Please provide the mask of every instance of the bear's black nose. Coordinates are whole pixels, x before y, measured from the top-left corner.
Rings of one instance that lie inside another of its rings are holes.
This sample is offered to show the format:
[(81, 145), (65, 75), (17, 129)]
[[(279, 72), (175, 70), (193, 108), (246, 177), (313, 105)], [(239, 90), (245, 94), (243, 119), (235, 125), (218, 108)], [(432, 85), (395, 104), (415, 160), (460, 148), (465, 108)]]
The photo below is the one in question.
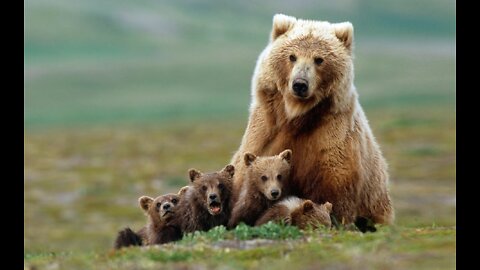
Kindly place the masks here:
[(215, 200), (217, 198), (217, 194), (210, 194), (209, 197), (210, 200)]
[(166, 210), (170, 209), (171, 205), (168, 203), (164, 205), (163, 208), (165, 210)]
[(280, 194), (279, 190), (275, 190), (277, 189), (271, 191), (271, 195), (274, 199), (275, 198)]
[(306, 80), (302, 79), (295, 79), (292, 86), (293, 90), (295, 94), (296, 95), (300, 97), (305, 97), (308, 89), (308, 83)]

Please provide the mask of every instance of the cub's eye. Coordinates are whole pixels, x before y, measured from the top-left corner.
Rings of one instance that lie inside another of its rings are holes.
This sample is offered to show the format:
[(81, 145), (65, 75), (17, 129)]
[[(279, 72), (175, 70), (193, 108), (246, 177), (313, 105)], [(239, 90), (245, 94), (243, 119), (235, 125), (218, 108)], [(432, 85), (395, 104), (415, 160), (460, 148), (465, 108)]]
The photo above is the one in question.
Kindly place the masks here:
[(173, 200), (172, 198), (172, 203), (175, 204), (179, 201), (175, 198)]
[(276, 179), (277, 177), (277, 180), (281, 181), (280, 180), (282, 179), (282, 175), (278, 174), (280, 175), (277, 175)]
[(264, 175), (260, 177), (262, 178), (261, 179), (264, 181), (265, 181), (269, 178), (268, 177)]
[(219, 185), (218, 183), (218, 188), (221, 189), (225, 188), (224, 187), (224, 184), (220, 183)]
[(291, 62), (295, 62), (297, 59), (295, 55), (290, 55), (289, 58)]
[(207, 186), (202, 186), (202, 190), (205, 191), (207, 190)]
[(314, 59), (315, 64), (318, 65), (322, 64), (322, 63), (324, 60), (322, 58), (318, 57)]
[(161, 206), (161, 204), (159, 201), (156, 205), (156, 207), (158, 210)]

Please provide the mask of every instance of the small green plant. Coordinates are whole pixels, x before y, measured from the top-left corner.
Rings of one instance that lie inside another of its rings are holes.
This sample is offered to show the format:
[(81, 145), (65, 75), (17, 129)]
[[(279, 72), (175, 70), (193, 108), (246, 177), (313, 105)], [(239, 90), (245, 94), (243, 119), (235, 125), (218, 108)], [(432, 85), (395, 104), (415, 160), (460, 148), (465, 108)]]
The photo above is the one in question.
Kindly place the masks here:
[(222, 226), (217, 226), (213, 228), (206, 232), (198, 231), (196, 231), (192, 233), (188, 233), (184, 235), (181, 241), (181, 243), (190, 244), (194, 244), (198, 242), (214, 242), (229, 238), (229, 234), (225, 226), (221, 225)]
[(247, 225), (241, 222), (233, 231), (235, 238), (239, 240), (246, 240), (255, 238), (259, 238), (275, 240), (294, 239), (299, 239), (303, 234), (297, 227), (288, 225), (275, 223), (271, 221), (258, 227), (252, 227)]
[(257, 236), (253, 234), (253, 231), (250, 226), (249, 226), (242, 222), (243, 223), (238, 224), (234, 230), (233, 231), (235, 238), (239, 240), (245, 240), (253, 238)]
[(273, 239), (296, 239), (300, 238), (303, 234), (296, 226), (292, 226), (288, 225), (275, 223), (271, 221), (261, 226), (254, 228), (258, 231), (258, 235), (260, 238)]
[(217, 226), (208, 231), (205, 235), (206, 238), (211, 241), (218, 241), (224, 239), (227, 235), (227, 230), (225, 226)]
[(199, 242), (214, 242), (222, 240), (234, 239), (239, 240), (248, 240), (256, 238), (259, 238), (275, 240), (297, 239), (303, 236), (302, 232), (297, 227), (283, 224), (280, 224), (270, 222), (258, 227), (253, 227), (249, 226), (244, 223), (240, 223), (235, 229), (229, 231), (223, 226), (217, 226), (206, 232), (197, 231), (193, 233), (185, 234), (181, 242), (193, 244)]

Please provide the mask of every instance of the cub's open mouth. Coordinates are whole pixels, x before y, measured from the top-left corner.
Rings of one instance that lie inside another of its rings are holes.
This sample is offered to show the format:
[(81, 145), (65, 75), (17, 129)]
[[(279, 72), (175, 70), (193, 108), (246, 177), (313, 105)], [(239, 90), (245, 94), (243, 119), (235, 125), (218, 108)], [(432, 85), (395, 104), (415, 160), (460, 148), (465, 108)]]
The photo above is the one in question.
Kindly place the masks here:
[(222, 206), (221, 208), (221, 203), (217, 202), (211, 202), (209, 205), (208, 209), (210, 213), (210, 214), (215, 215), (219, 214), (220, 212), (221, 214)]

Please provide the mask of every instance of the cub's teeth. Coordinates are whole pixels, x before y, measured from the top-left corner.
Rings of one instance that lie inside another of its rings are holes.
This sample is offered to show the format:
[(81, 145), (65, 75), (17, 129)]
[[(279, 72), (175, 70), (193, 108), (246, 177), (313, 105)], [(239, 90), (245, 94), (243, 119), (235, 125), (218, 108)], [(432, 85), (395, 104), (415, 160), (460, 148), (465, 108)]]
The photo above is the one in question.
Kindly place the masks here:
[(211, 207), (212, 212), (216, 213), (220, 211), (220, 207), (214, 206), (215, 207)]

